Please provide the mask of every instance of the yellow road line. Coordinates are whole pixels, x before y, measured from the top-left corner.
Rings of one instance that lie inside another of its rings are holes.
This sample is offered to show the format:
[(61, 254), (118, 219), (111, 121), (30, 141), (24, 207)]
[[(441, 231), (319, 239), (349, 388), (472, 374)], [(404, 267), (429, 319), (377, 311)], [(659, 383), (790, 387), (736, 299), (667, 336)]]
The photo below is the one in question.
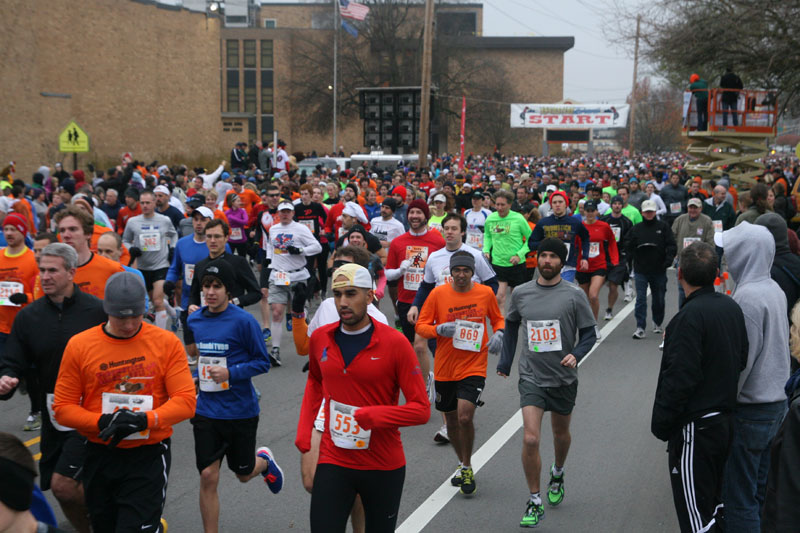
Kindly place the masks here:
[(23, 443), (27, 447), (29, 447), (40, 442), (41, 438), (40, 436), (31, 439)]

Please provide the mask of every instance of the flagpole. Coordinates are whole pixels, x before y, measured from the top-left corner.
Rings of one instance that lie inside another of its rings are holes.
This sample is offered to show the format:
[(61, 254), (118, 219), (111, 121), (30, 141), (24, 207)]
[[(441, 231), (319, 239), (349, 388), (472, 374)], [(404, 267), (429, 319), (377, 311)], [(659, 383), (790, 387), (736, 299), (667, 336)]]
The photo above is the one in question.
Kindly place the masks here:
[(334, 12), (334, 44), (333, 67), (333, 151), (332, 155), (335, 156), (337, 153), (337, 116), (338, 94), (338, 75), (337, 71), (338, 55), (338, 34), (340, 25), (339, 20), (338, 0), (333, 0)]

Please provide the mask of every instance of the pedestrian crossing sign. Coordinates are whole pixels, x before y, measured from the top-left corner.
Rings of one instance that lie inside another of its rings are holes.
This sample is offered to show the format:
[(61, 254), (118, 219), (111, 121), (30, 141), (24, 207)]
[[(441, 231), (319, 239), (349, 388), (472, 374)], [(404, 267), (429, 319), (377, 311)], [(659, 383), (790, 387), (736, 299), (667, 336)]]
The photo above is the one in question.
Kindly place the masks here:
[(85, 131), (78, 126), (75, 121), (71, 121), (59, 135), (58, 139), (60, 152), (89, 152), (89, 138)]

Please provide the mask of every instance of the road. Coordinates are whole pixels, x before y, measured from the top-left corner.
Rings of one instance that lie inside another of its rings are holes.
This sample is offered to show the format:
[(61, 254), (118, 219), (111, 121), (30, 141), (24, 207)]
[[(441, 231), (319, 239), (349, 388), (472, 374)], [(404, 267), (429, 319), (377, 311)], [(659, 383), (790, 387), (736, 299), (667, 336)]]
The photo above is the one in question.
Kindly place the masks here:
[[(556, 509), (548, 508), (540, 530), (573, 532), (586, 531), (610, 532), (625, 531), (669, 532), (677, 530), (668, 477), (666, 446), (650, 434), (650, 416), (660, 360), (659, 336), (651, 334), (651, 322), (645, 340), (632, 340), (631, 334), (635, 328), (632, 305), (619, 300), (614, 313), (627, 316), (602, 324), (604, 338), (580, 365), (578, 401), (572, 419), (572, 445), (566, 465), (566, 500)], [(434, 443), (432, 438), (442, 419), (434, 410), (427, 425), (401, 430), (408, 464), (398, 526), (400, 531), (518, 531), (528, 494), (520, 462), (522, 433), (515, 369), (507, 380), (493, 374), (494, 360), (490, 361), (483, 406), (476, 412), (476, 494), (468, 499), (446, 484), (458, 463), (451, 447)], [(284, 334), (282, 349), (284, 365), (254, 380), (262, 395), (258, 445), (269, 445), (287, 476), (283, 492), (274, 496), (259, 478), (243, 485), (223, 467), (219, 492), (221, 503), (221, 532), (308, 531), (309, 494), (302, 487), (299, 468), (300, 456), (293, 443), (306, 375), (300, 371), (306, 359), (294, 355), (290, 334)], [(199, 477), (195, 467), (192, 428), (186, 421), (175, 427), (171, 473), (165, 514), (172, 533), (202, 531), (198, 502)], [(18, 394), (6, 402), (0, 402), (0, 431), (11, 432), (26, 442), (39, 434), (20, 431), (29, 407), (27, 398)], [(541, 446), (543, 470), (554, 461), (548, 415), (544, 420)], [(667, 320), (677, 311), (677, 290), (674, 270), (668, 271)], [(64, 527), (68, 527), (50, 492), (46, 493)], [(37, 441), (29, 446), (33, 454), (38, 452)], [(249, 309), (259, 318), (257, 306)], [(547, 477), (543, 471), (542, 482), (546, 487)]]

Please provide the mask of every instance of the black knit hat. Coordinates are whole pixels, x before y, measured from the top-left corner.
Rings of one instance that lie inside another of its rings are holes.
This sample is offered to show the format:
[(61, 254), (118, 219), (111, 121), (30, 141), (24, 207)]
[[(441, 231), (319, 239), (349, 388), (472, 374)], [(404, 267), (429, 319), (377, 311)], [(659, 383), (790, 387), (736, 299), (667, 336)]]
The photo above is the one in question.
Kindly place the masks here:
[(541, 253), (546, 251), (554, 253), (559, 256), (563, 267), (566, 262), (568, 251), (564, 242), (560, 239), (550, 237), (552, 238), (547, 238), (541, 241), (537, 249), (537, 258)]

